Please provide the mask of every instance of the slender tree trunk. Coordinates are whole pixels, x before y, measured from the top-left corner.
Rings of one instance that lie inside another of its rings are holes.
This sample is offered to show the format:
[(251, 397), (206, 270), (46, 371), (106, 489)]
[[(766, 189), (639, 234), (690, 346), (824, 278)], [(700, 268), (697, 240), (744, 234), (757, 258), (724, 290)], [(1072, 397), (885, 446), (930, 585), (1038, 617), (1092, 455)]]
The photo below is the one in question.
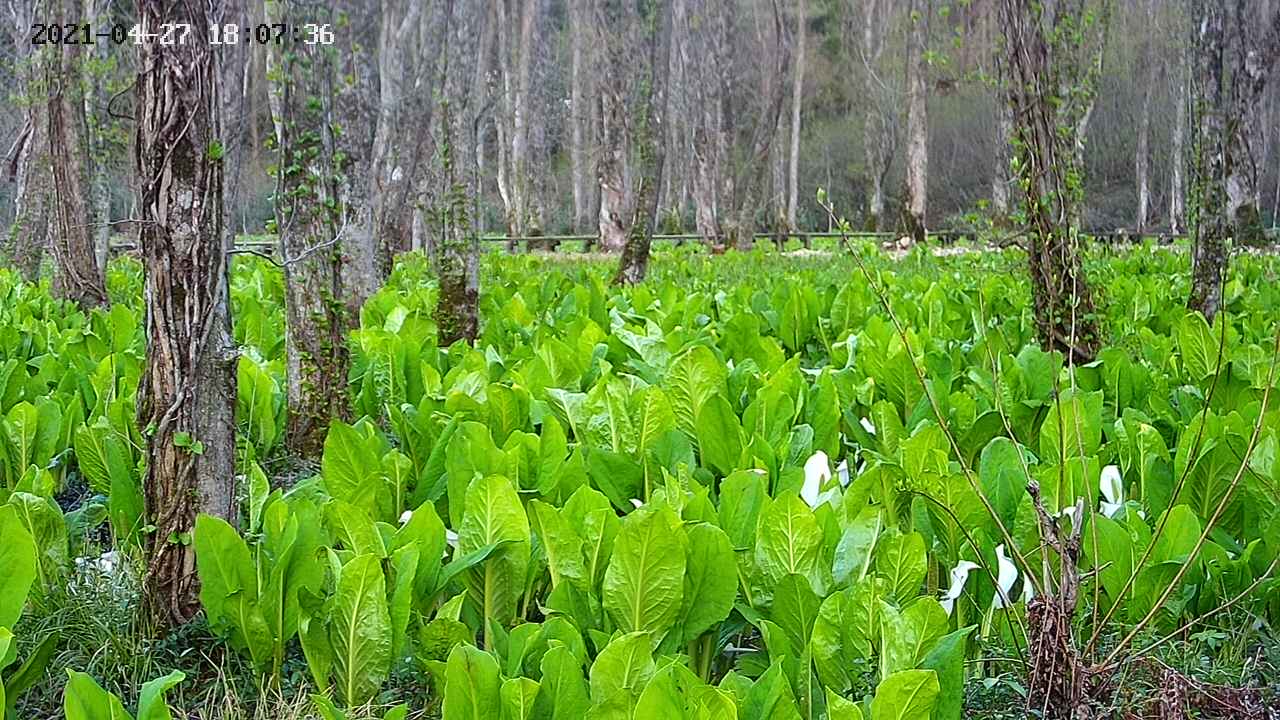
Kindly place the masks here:
[[(84, 162), (86, 151), (81, 129), (83, 104), (80, 96), (81, 44), (66, 43), (56, 47), (50, 59), (48, 85), (49, 144), (53, 173), (55, 230), (52, 245), (56, 262), (52, 288), (56, 295), (73, 301), (86, 309), (107, 303), (104, 275), (98, 264), (90, 231), (90, 216), (84, 193), (85, 184)], [(76, 10), (63, 7), (66, 0), (51, 0), (52, 17), (59, 23), (69, 22)]]
[[(1091, 47), (1093, 37), (1105, 37), (1105, 21), (1086, 21), (1084, 13), (1060, 6), (1046, 19), (1044, 6), (1031, 0), (1003, 0), (1001, 16), (1007, 42), (1006, 93), (1012, 109), (1018, 173), (1029, 230), (1028, 256), (1037, 333), (1043, 348), (1064, 352), (1069, 363), (1090, 361), (1097, 351), (1099, 338), (1095, 322), (1091, 292), (1081, 264), (1078, 232), (1072, 221), (1082, 200), (1081, 128), (1092, 109), (1099, 49)], [(1060, 86), (1070, 84), (1075, 95), (1063, 96)], [(1074, 28), (1070, 34), (1062, 31), (1066, 25)]]
[(928, 177), (928, 150), (927, 83), (925, 61), (925, 54), (927, 46), (929, 5), (921, 0), (912, 0), (910, 10), (911, 15), (908, 48), (908, 89), (907, 96), (908, 112), (907, 129), (906, 200), (903, 216), (907, 232), (913, 243), (923, 243), (926, 238), (927, 189)]
[[(343, 176), (341, 139), (334, 133), (333, 100), (334, 71), (328, 49), (318, 45), (299, 45), (286, 53), (275, 45), (268, 46), (269, 101), (276, 135), (277, 166), (274, 214), (284, 266), (287, 409), (286, 443), (291, 452), (306, 458), (320, 455), (331, 419), (348, 417), (347, 379), (349, 360), (346, 338), (352, 320), (341, 298), (345, 295), (342, 234), (348, 214), (340, 184)], [(291, 0), (266, 0), (264, 11), (267, 22), (291, 24), (302, 21)], [(317, 18), (314, 12), (307, 15), (308, 21), (323, 22), (334, 18)]]
[(8, 176), (14, 183), (14, 196), (15, 211), (13, 224), (5, 234), (3, 245), (0, 249), (0, 259), (12, 264), (27, 281), (37, 280), (50, 233), (52, 201), (52, 170), (49, 157), (48, 118), (47, 90), (45, 86), (44, 67), (53, 60), (54, 45), (32, 46), (27, 42), (31, 24), (37, 21), (35, 3), (18, 4), (14, 9), (25, 11), (21, 16), (15, 12), (13, 32), (18, 54), (18, 79), (26, 97), (23, 125), (9, 154), (12, 162)]
[[(1144, 76), (1141, 106), (1138, 125), (1135, 155), (1135, 171), (1137, 198), (1137, 212), (1135, 220), (1135, 231), (1141, 235), (1147, 230), (1149, 216), (1150, 192), (1149, 163), (1150, 159), (1149, 142), (1151, 123), (1151, 108), (1154, 86), (1157, 74), (1152, 49), (1152, 41), (1149, 35), (1144, 38), (1139, 56), (1143, 66), (1140, 74)], [(1145, 13), (1146, 27), (1154, 31), (1155, 23), (1155, 6), (1152, 0), (1145, 2)]]
[[(86, 84), (83, 94), (89, 164), (89, 185), (91, 212), (94, 221), (93, 232), (94, 251), (98, 266), (105, 271), (109, 254), (111, 195), (111, 183), (107, 170), (106, 158), (108, 153), (106, 135), (107, 126), (112, 122), (104, 106), (109, 98), (104, 91), (104, 80), (101, 73)], [(83, 0), (84, 19), (95, 24), (104, 23), (108, 20), (108, 4), (103, 0)], [(100, 68), (107, 67), (111, 46), (105, 42), (92, 44), (95, 65)]]
[(1175, 84), (1175, 121), (1171, 141), (1171, 165), (1169, 222), (1172, 233), (1181, 233), (1185, 226), (1185, 201), (1186, 197), (1185, 178), (1185, 167), (1186, 155), (1185, 140), (1189, 100), (1189, 76), (1187, 55), (1185, 51), (1179, 51)]
[[(200, 608), (193, 547), (189, 540), (197, 513), (207, 513), (234, 523), (237, 518), (234, 459), (235, 447), (236, 350), (231, 334), (228, 291), (229, 250), (223, 230), (222, 177), (216, 51), (206, 43), (162, 45), (151, 36), (140, 44), (136, 90), (137, 135), (135, 149), (140, 189), (140, 241), (144, 266), (147, 342), (146, 369), (138, 387), (138, 422), (147, 437), (145, 499), (151, 524), (144, 604), (158, 626), (187, 622)], [(193, 4), (138, 0), (139, 21), (149, 28), (176, 22), (203, 29), (213, 20)]]
[(614, 284), (625, 285), (641, 282), (646, 276), (654, 227), (657, 219), (660, 188), (666, 156), (666, 109), (671, 56), (672, 0), (664, 0), (650, 7), (658, 18), (643, 18), (641, 22), (653, 28), (648, 34), (650, 76), (642, 91), (637, 111), (641, 116), (636, 137), (640, 155), (640, 178), (632, 218), (618, 268), (613, 280)]
[[(1247, 245), (1262, 243), (1262, 225), (1256, 200), (1257, 172), (1252, 145), (1256, 141), (1260, 101), (1270, 72), (1280, 59), (1280, 12), (1275, 13), (1258, 27), (1242, 2), (1235, 4), (1234, 11), (1213, 0), (1199, 0), (1193, 76), (1196, 120), (1195, 157), (1196, 213), (1191, 292), (1188, 307), (1201, 311), (1210, 322), (1221, 306), (1223, 280), (1228, 264), (1227, 238), (1231, 236), (1236, 244)], [(1235, 60), (1229, 69), (1226, 64), (1228, 38), (1241, 45), (1231, 56)], [(1231, 36), (1226, 33), (1229, 18), (1234, 19)]]
[(861, 33), (861, 48), (852, 53), (863, 58), (861, 71), (864, 92), (869, 101), (865, 104), (863, 143), (868, 184), (865, 229), (872, 232), (879, 231), (884, 221), (885, 205), (885, 185), (896, 143), (892, 125), (888, 118), (886, 105), (895, 104), (885, 99), (885, 94), (873, 74), (878, 68), (884, 51), (885, 21), (890, 10), (879, 0), (864, 0)]
[(1227, 238), (1230, 233), (1230, 223), (1227, 213), (1226, 165), (1227, 161), (1225, 104), (1226, 100), (1223, 87), (1225, 14), (1221, 5), (1213, 0), (1198, 0), (1196, 19), (1198, 31), (1195, 38), (1192, 76), (1195, 121), (1193, 128), (1193, 174), (1196, 193), (1194, 204), (1194, 240), (1192, 262), (1192, 287), (1187, 307), (1202, 312), (1211, 323), (1220, 306), (1223, 277), (1227, 262)]
[(788, 168), (787, 227), (792, 231), (796, 231), (797, 215), (799, 200), (799, 168), (803, 95), (806, 60), (807, 13), (807, 0), (797, 0), (796, 9), (797, 16), (796, 37), (796, 49), (794, 59), (790, 130), (790, 158)]
[(992, 185), (992, 210), (995, 223), (1000, 226), (1007, 225), (1010, 209), (1010, 187), (1011, 183), (1010, 170), (1010, 140), (1012, 136), (1012, 114), (1008, 103), (998, 97), (995, 106), (996, 121), (995, 164)]
[(627, 11), (618, 0), (597, 3), (594, 23), (599, 46), (605, 57), (603, 77), (599, 77), (601, 116), (601, 139), (597, 171), (601, 197), (599, 220), (600, 250), (607, 252), (621, 252), (626, 244), (633, 212), (627, 163), (632, 141), (627, 102), (629, 95), (631, 67), (631, 48), (627, 47)]
[(587, 28), (589, 17), (588, 0), (568, 0), (572, 62), (571, 71), (570, 125), (571, 133), (570, 147), (572, 186), (574, 209), (573, 224), (575, 233), (585, 232), (592, 223), (591, 211), (588, 191), (590, 150), (587, 145), (592, 104), (586, 58), (591, 41)]
[[(465, 149), (477, 147), (475, 135), (483, 109), (476, 98), (468, 98), (463, 62), (467, 56), (459, 48), (465, 48), (469, 37), (484, 37), (488, 22), (502, 22), (502, 18), (485, 11), (464, 12), (455, 25), (454, 0), (445, 0), (445, 36), (452, 40), (445, 52), (441, 80), (443, 90), (440, 111), (440, 149), (443, 190), (439, 213), (442, 230), (436, 268), (440, 290), (435, 315), (441, 347), (461, 340), (474, 341), (479, 332), (478, 311), (479, 284), (478, 279), (479, 240), (471, 223), (465, 176)], [(486, 63), (482, 42), (475, 63)], [(473, 162), (471, 170), (475, 172), (478, 168)]]

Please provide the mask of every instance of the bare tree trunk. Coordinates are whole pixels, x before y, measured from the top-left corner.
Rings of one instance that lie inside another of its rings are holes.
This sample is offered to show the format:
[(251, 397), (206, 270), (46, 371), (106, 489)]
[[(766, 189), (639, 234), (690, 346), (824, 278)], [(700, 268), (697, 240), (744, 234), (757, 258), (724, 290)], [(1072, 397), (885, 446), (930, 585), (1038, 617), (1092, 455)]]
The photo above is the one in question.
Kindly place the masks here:
[[(443, 90), (440, 111), (440, 149), (443, 191), (439, 213), (442, 229), (436, 269), (440, 290), (435, 314), (440, 346), (447, 346), (459, 340), (474, 341), (479, 332), (478, 313), (479, 284), (478, 279), (479, 240), (471, 223), (467, 195), (468, 183), (461, 179), (466, 170), (458, 160), (465, 157), (465, 151), (478, 145), (475, 136), (484, 109), (475, 98), (468, 97), (464, 65), (468, 37), (485, 37), (488, 22), (502, 23), (502, 19), (480, 8), (457, 19), (455, 28), (454, 0), (445, 0), (445, 36), (451, 40), (445, 51), (441, 80)], [(479, 65), (485, 63), (485, 43), (481, 41), (475, 61)], [(472, 173), (478, 168), (472, 163)]]
[[(81, 63), (80, 44), (66, 43), (55, 47), (50, 58), (48, 85), (49, 144), (53, 173), (55, 230), (52, 245), (56, 262), (52, 288), (56, 295), (73, 301), (86, 309), (107, 303), (107, 296), (102, 268), (98, 265), (90, 230), (90, 216), (84, 194), (85, 180), (84, 166), (85, 146), (81, 132), (83, 103), (79, 97)], [(74, 17), (74, 10), (68, 12), (63, 0), (51, 0), (51, 11), (55, 22), (64, 23)]]
[[(1137, 186), (1137, 212), (1135, 222), (1135, 230), (1140, 234), (1145, 233), (1148, 224), (1150, 200), (1149, 163), (1150, 159), (1149, 142), (1151, 123), (1151, 106), (1154, 86), (1157, 73), (1154, 61), (1151, 38), (1149, 33), (1144, 39), (1139, 55), (1143, 66), (1145, 78), (1137, 132), (1135, 159), (1135, 174)], [(1145, 4), (1145, 16), (1146, 26), (1154, 33), (1155, 19), (1155, 9), (1153, 0), (1148, 0)]]
[(788, 169), (787, 227), (792, 231), (796, 230), (797, 214), (799, 199), (799, 168), (802, 112), (804, 81), (806, 62), (807, 13), (807, 0), (797, 0), (796, 9), (797, 16), (796, 37), (796, 48), (794, 60), (790, 130), (790, 157)]
[(14, 223), (5, 235), (0, 251), (0, 258), (13, 265), (27, 281), (37, 280), (50, 233), (52, 198), (52, 172), (49, 155), (47, 103), (42, 101), (46, 93), (43, 76), (45, 64), (52, 62), (55, 45), (31, 46), (28, 35), (32, 23), (37, 21), (38, 3), (19, 3), (14, 6), (14, 22), (11, 27), (18, 58), (18, 80), (26, 95), (23, 126), (6, 159), (9, 180), (14, 182)]
[(1010, 140), (1012, 136), (1012, 114), (1008, 103), (998, 97), (995, 106), (996, 121), (995, 164), (992, 185), (992, 208), (994, 219), (997, 225), (1004, 226), (1008, 220), (1010, 208)]
[(1178, 233), (1183, 230), (1185, 222), (1185, 164), (1186, 158), (1185, 139), (1189, 100), (1189, 82), (1187, 53), (1180, 50), (1177, 63), (1175, 96), (1176, 100), (1175, 121), (1171, 142), (1171, 166), (1169, 222), (1172, 233)]
[[(344, 177), (342, 140), (336, 135), (333, 113), (335, 74), (328, 49), (318, 45), (299, 45), (286, 53), (277, 45), (268, 46), (267, 65), (270, 87), (269, 100), (276, 136), (277, 166), (274, 214), (284, 267), (286, 311), (287, 447), (302, 458), (320, 455), (331, 419), (348, 417), (347, 378), (349, 363), (346, 335), (353, 321), (341, 299), (346, 291), (343, 281), (343, 234), (348, 217), (340, 178)], [(265, 0), (264, 14), (268, 23), (292, 24), (300, 19), (292, 0)], [(309, 21), (332, 20), (309, 13)]]
[[(529, 109), (530, 76), (537, 11), (537, 0), (502, 0), (497, 37), (502, 89), (503, 112), (499, 122), (499, 185), (506, 216), (508, 234), (513, 237), (526, 236), (531, 216), (530, 187), (528, 173), (531, 119)], [(515, 240), (508, 242), (508, 251), (516, 251)]]
[[(1078, 229), (1072, 224), (1083, 194), (1080, 145), (1081, 129), (1093, 106), (1098, 64), (1106, 20), (1089, 15), (1079, 5), (1056, 5), (1051, 12), (1033, 0), (1004, 0), (1000, 9), (1007, 42), (1006, 92), (1013, 114), (1017, 164), (1030, 240), (1028, 255), (1037, 332), (1043, 349), (1064, 352), (1069, 363), (1088, 361), (1096, 354), (1099, 338), (1093, 315), (1092, 295), (1081, 265)], [(1062, 86), (1072, 87), (1072, 95), (1062, 94)]]
[(593, 103), (589, 83), (586, 57), (592, 41), (588, 28), (590, 21), (587, 0), (568, 0), (572, 62), (570, 112), (571, 137), (570, 146), (572, 185), (574, 208), (574, 230), (579, 233), (584, 232), (592, 223), (588, 186), (590, 182), (588, 137)]
[[(89, 185), (91, 212), (94, 223), (92, 232), (97, 265), (105, 271), (108, 259), (110, 233), (111, 185), (106, 166), (107, 151), (106, 130), (111, 121), (104, 105), (108, 99), (104, 91), (104, 84), (99, 77), (86, 84), (83, 98), (87, 132), (86, 137), (90, 165), (89, 174)], [(105, 0), (83, 0), (84, 19), (93, 23), (105, 23), (109, 19), (108, 4)], [(107, 42), (92, 44), (95, 65), (102, 68), (107, 66), (111, 47)]]
[(408, 145), (406, 129), (402, 125), (405, 121), (405, 85), (413, 82), (406, 75), (405, 68), (410, 39), (415, 36), (422, 12), (423, 0), (381, 0), (382, 7), (377, 57), (379, 81), (378, 104), (371, 157), (368, 198), (371, 205), (370, 214), (375, 244), (375, 265), (380, 281), (389, 276), (393, 266), (395, 255), (407, 246), (403, 209), (405, 195), (403, 184), (408, 181), (403, 148)]
[(613, 280), (614, 284), (627, 285), (641, 282), (646, 275), (654, 227), (657, 217), (661, 181), (666, 155), (666, 109), (671, 56), (672, 0), (663, 0), (660, 4), (650, 5), (651, 11), (660, 15), (656, 18), (642, 18), (641, 23), (650, 28), (648, 42), (650, 53), (648, 82), (642, 85), (637, 111), (641, 115), (636, 134), (640, 155), (640, 178), (632, 218), (618, 268)]
[[(236, 349), (231, 334), (228, 291), (229, 250), (223, 230), (222, 178), (216, 53), (207, 43), (160, 45), (158, 37), (146, 37), (140, 46), (137, 85), (137, 132), (135, 149), (140, 187), (140, 242), (144, 261), (147, 341), (146, 370), (139, 384), (138, 422), (147, 437), (145, 499), (151, 525), (144, 605), (158, 627), (185, 622), (196, 615), (200, 608), (193, 547), (188, 540), (197, 513), (207, 513), (234, 523), (237, 519), (234, 460), (235, 448)], [(193, 4), (138, 0), (139, 20), (149, 28), (172, 22), (205, 28), (213, 21)]]
[(599, 216), (600, 250), (607, 252), (621, 252), (626, 244), (633, 212), (627, 165), (632, 139), (627, 107), (630, 85), (630, 57), (632, 49), (628, 47), (628, 16), (623, 4), (617, 0), (609, 0), (597, 4), (594, 25), (598, 38), (597, 43), (605, 57), (603, 77), (599, 78), (601, 133), (597, 172), (601, 198)]
[[(889, 8), (880, 0), (864, 0), (861, 34), (861, 48), (851, 53), (862, 58), (863, 89), (867, 99), (863, 133), (863, 147), (866, 160), (868, 183), (865, 229), (873, 232), (881, 229), (885, 211), (885, 185), (896, 143), (894, 125), (888, 118), (888, 106), (896, 103), (884, 97), (888, 94), (880, 87), (881, 79), (875, 76), (883, 54)], [(851, 31), (847, 37), (855, 37)]]
[[(1233, 33), (1225, 33), (1230, 10), (1211, 0), (1199, 0), (1196, 5), (1198, 22), (1192, 76), (1194, 84), (1195, 140), (1196, 219), (1191, 292), (1187, 307), (1201, 311), (1211, 322), (1221, 306), (1223, 280), (1228, 263), (1227, 238), (1232, 236), (1237, 244), (1258, 244), (1262, 239), (1260, 214), (1256, 203), (1257, 168), (1251, 146), (1254, 140), (1261, 97), (1270, 71), (1280, 59), (1280, 11), (1276, 13), (1259, 29), (1241, 2), (1235, 5)], [(1229, 69), (1226, 64), (1228, 38), (1241, 44)]]
[(918, 0), (912, 0), (910, 10), (910, 24), (907, 65), (908, 71), (908, 87), (907, 98), (908, 110), (907, 129), (906, 200), (903, 216), (907, 232), (913, 243), (924, 243), (926, 238), (927, 191), (928, 175), (928, 132), (927, 99), (928, 95), (925, 60), (931, 4)]

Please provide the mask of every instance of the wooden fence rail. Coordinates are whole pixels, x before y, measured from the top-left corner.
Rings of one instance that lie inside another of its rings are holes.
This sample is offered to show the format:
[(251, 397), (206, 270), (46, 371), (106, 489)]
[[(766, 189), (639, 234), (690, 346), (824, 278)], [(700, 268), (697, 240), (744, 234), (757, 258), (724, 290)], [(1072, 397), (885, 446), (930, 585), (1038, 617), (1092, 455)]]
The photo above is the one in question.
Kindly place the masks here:
[[(498, 243), (563, 242), (585, 242), (597, 240), (598, 235), (570, 234), (557, 234), (534, 236), (486, 236), (481, 238), (482, 242)], [(1133, 241), (1149, 237), (1166, 242), (1174, 238), (1187, 237), (1186, 233), (1151, 230), (1141, 234), (1122, 229), (1109, 232), (1087, 233), (1092, 238), (1110, 241)], [(237, 248), (265, 253), (273, 252), (278, 246), (277, 240), (242, 237), (234, 241)], [(941, 230), (928, 232), (928, 237), (944, 244), (949, 244), (961, 239), (972, 239), (977, 233), (967, 230)], [(656, 241), (704, 241), (704, 236), (697, 234), (655, 234), (652, 238)], [(108, 249), (113, 253), (130, 252), (137, 249), (137, 241), (113, 238)], [(881, 231), (856, 231), (850, 235), (856, 238), (897, 238), (901, 233)], [(836, 237), (836, 232), (790, 232), (787, 237), (807, 239)], [(772, 233), (753, 233), (753, 239), (757, 241), (774, 241), (778, 235)]]

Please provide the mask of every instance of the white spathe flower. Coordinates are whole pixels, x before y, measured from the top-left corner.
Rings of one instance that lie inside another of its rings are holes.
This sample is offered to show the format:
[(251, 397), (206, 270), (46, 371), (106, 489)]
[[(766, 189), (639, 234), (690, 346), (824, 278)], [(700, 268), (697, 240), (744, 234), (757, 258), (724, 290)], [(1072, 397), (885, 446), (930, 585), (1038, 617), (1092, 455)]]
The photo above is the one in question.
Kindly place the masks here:
[(411, 519), (413, 514), (413, 510), (406, 510), (399, 516), (399, 521), (402, 526), (408, 523)]
[(1102, 495), (1105, 499), (1099, 503), (1099, 510), (1105, 516), (1110, 517), (1124, 506), (1123, 480), (1119, 468), (1114, 465), (1106, 465), (1101, 472), (1099, 486)]
[(970, 572), (980, 566), (968, 560), (962, 560), (950, 571), (950, 585), (947, 591), (940, 600), (941, 605), (949, 616), (952, 612), (955, 600), (959, 598), (963, 591)]
[(876, 430), (875, 426), (869, 419), (865, 417), (860, 417), (859, 422), (863, 429), (868, 433), (872, 435), (876, 435)]
[(1035, 592), (1029, 576), (1025, 576), (1023, 580), (1022, 596), (1021, 597), (1022, 601), (1029, 604), (1035, 598)]
[(805, 462), (804, 469), (805, 478), (800, 493), (801, 498), (812, 508), (816, 508), (819, 504), (819, 498), (822, 484), (831, 479), (831, 473), (829, 459), (824, 451), (818, 450)]
[(632, 498), (630, 501), (636, 509), (641, 508), (644, 504), (644, 502), (636, 498)]
[(1018, 572), (1015, 565), (1005, 553), (1005, 547), (1003, 543), (996, 546), (997, 564), (998, 568), (996, 593), (993, 599), (993, 607), (997, 609), (1004, 608), (1011, 604), (1010, 593), (1018, 577)]
[(446, 544), (450, 547), (456, 548), (458, 544), (458, 537), (457, 533), (452, 530), (446, 529)]
[(850, 473), (847, 458), (841, 460), (836, 469), (837, 477), (842, 487), (847, 487), (850, 482)]

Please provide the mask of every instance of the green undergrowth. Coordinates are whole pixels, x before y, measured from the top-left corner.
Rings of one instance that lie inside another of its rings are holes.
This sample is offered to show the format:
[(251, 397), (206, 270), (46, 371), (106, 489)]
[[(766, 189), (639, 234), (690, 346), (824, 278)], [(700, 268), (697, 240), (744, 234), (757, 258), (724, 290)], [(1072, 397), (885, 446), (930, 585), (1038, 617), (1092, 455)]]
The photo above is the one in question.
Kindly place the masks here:
[(438, 347), (432, 315), (437, 291), (425, 258), (405, 255), (350, 334), (352, 423), (333, 422), (320, 459), (285, 454), (283, 286), (278, 268), (238, 256), (231, 283), (238, 359), (239, 484), (245, 501), (237, 526), (202, 517), (194, 533), (204, 612), (194, 624), (158, 641), (139, 624), (137, 548), (148, 529), (140, 488), (142, 438), (133, 421), (144, 342), (139, 265), (120, 258), (108, 272), (113, 308), (85, 314), (0, 271), (0, 529), (14, 569), (0, 585), (1, 621), (14, 632), (13, 668), (44, 652), (46, 671), (10, 700), (19, 716), (57, 716), (65, 694), (138, 714), (159, 696), (191, 717), (704, 718), (934, 719), (1021, 716), (1026, 691), (1027, 601), (1046, 589), (1036, 515), (1024, 486), (1038, 482), (1047, 511), (1065, 532), (1078, 502), (1084, 512), (1081, 603), (1073, 627), (1095, 663), (1119, 648), (1117, 669), (1134, 679), (1105, 702), (1137, 708), (1157, 695), (1156, 663), (1212, 685), (1265, 688), (1277, 669), (1280, 419), (1268, 389), (1280, 302), (1279, 263), (1269, 254), (1235, 258), (1217, 322), (1184, 311), (1189, 259), (1179, 247), (1093, 248), (1086, 261), (1105, 345), (1094, 361), (1071, 369), (1035, 344), (1024, 255), (1014, 249), (939, 256), (921, 248), (895, 259), (858, 240), (859, 262), (833, 245), (814, 252), (706, 254), (691, 245), (658, 250), (646, 283), (625, 290), (608, 286), (614, 261), (593, 256), (487, 254), (482, 264), (481, 335), (475, 344)]

